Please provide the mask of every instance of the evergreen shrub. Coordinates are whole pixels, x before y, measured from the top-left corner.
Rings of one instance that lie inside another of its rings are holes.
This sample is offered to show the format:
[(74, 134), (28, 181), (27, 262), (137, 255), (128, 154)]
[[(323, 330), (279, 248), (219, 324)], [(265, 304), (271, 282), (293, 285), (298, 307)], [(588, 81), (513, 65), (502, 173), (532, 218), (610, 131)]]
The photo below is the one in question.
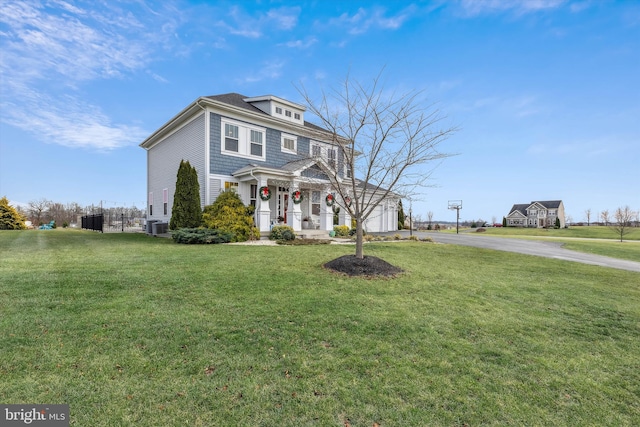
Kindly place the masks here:
[(203, 223), (207, 228), (216, 229), (229, 233), (233, 236), (231, 241), (238, 242), (242, 242), (251, 239), (260, 239), (260, 233), (258, 229), (254, 224), (253, 215), (255, 208), (245, 206), (238, 195), (232, 191), (225, 191), (218, 196), (213, 204), (205, 207), (202, 215)]
[(0, 230), (21, 230), (26, 229), (25, 220), (24, 216), (17, 211), (14, 207), (10, 205), (7, 197), (2, 197), (0, 200)]
[(172, 238), (176, 243), (185, 244), (209, 244), (228, 243), (232, 241), (233, 235), (230, 233), (215, 229), (201, 228), (182, 228), (172, 232)]
[(183, 228), (189, 228), (200, 227), (202, 220), (202, 214), (198, 178), (196, 169), (190, 165), (189, 161), (181, 160), (178, 171), (169, 227), (172, 230)]
[(273, 226), (271, 232), (270, 236), (270, 240), (286, 240), (284, 241), (291, 240), (295, 240), (295, 233), (292, 227), (285, 225), (276, 225), (278, 226)]

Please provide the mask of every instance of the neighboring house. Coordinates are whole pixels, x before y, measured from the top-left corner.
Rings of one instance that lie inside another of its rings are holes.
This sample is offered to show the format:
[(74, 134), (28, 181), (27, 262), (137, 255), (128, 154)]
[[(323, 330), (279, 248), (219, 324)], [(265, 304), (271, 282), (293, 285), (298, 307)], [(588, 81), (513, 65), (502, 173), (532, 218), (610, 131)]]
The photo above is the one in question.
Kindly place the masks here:
[[(326, 203), (328, 194), (336, 195), (327, 173), (336, 172), (338, 179), (350, 178), (350, 171), (345, 165), (341, 151), (330, 132), (304, 120), (305, 107), (272, 95), (251, 98), (235, 93), (200, 97), (157, 130), (139, 145), (147, 151), (147, 190), (148, 194), (147, 219), (166, 222), (170, 220), (178, 168), (181, 160), (188, 160), (197, 171), (202, 207), (213, 203), (221, 191), (236, 191), (245, 204), (256, 206), (255, 221), (261, 232), (269, 232), (271, 226), (281, 220), (298, 231), (309, 223), (303, 224), (303, 219), (310, 218), (311, 227), (323, 230), (333, 230), (333, 208)], [(382, 201), (363, 226), (370, 232), (397, 230), (398, 198), (392, 197)], [(351, 225), (351, 219), (343, 207), (338, 214), (340, 225)], [(294, 195), (303, 195), (301, 203), (294, 203)], [(262, 200), (266, 192), (270, 200)], [(342, 203), (337, 199), (335, 207)]]
[(554, 200), (552, 201), (534, 201), (528, 204), (514, 204), (507, 216), (507, 225), (511, 226), (541, 228), (551, 228), (555, 227), (557, 217), (560, 221), (560, 228), (565, 228), (565, 219), (564, 206), (562, 200)]

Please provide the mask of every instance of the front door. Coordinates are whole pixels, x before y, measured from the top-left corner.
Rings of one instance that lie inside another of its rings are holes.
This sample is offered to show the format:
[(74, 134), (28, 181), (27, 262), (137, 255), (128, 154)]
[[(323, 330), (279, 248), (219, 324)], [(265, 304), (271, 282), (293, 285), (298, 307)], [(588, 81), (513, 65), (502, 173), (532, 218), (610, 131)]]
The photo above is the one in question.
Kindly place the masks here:
[(278, 196), (278, 216), (284, 218), (284, 222), (286, 225), (287, 221), (288, 199), (289, 197), (288, 188), (279, 187)]

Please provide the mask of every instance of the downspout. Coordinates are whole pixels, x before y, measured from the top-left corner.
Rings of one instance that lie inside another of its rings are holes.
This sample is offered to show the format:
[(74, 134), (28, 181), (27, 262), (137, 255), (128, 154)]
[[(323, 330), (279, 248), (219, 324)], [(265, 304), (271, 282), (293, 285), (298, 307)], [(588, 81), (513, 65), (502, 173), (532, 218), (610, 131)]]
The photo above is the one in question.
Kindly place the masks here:
[(208, 120), (206, 107), (200, 105), (201, 98), (197, 98), (196, 105), (202, 109), (204, 113), (205, 129), (205, 160), (204, 158), (205, 166), (205, 170), (203, 175), (204, 185), (204, 198), (201, 202), (206, 206), (207, 204), (207, 198), (210, 193), (209, 182), (210, 181), (208, 177), (210, 172), (210, 141), (209, 141)]

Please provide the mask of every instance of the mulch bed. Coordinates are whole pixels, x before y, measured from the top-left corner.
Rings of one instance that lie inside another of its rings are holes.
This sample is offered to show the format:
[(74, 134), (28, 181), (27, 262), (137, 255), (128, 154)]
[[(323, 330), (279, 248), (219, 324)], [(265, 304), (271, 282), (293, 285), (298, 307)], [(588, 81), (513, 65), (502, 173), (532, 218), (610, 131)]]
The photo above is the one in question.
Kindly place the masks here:
[(362, 260), (353, 255), (346, 255), (323, 264), (325, 268), (351, 276), (394, 276), (404, 271), (379, 258), (371, 256), (365, 256)]

